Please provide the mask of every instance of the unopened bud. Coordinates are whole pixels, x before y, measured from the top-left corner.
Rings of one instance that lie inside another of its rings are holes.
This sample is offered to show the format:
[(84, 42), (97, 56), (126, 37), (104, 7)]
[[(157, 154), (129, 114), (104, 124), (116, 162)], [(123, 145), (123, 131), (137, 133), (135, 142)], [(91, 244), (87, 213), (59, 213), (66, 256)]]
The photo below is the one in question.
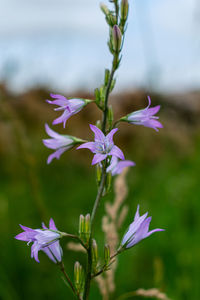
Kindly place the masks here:
[(80, 215), (79, 220), (79, 234), (80, 238), (83, 238), (84, 232), (84, 226), (85, 228), (84, 223), (85, 225), (84, 216), (82, 215)]
[(92, 242), (92, 257), (93, 267), (95, 268), (97, 266), (98, 260), (98, 247), (95, 239), (93, 239)]
[(106, 244), (104, 247), (104, 260), (106, 265), (108, 265), (110, 261), (110, 249), (109, 245)]
[(97, 103), (101, 102), (100, 101), (100, 93), (98, 88), (96, 88), (95, 91), (95, 98)]
[(98, 120), (96, 122), (96, 128), (97, 126), (100, 130), (101, 128), (101, 122), (102, 121)]
[(113, 46), (115, 51), (118, 52), (120, 51), (121, 45), (122, 35), (120, 30), (118, 26), (116, 25), (114, 25), (113, 28), (112, 32), (113, 42)]
[(106, 87), (107, 86), (109, 81), (110, 76), (110, 72), (107, 68), (105, 71), (104, 83)]
[(77, 260), (77, 262), (75, 262), (74, 267), (74, 280), (76, 287), (80, 282), (80, 264)]
[(84, 231), (87, 243), (89, 241), (91, 230), (90, 215), (91, 214), (87, 214), (85, 217), (85, 230)]
[(106, 180), (105, 190), (105, 194), (106, 194), (110, 191), (112, 182), (112, 174), (110, 171), (107, 175)]
[(107, 6), (103, 3), (100, 3), (100, 7), (103, 13), (107, 16), (109, 14), (109, 10)]
[(110, 87), (110, 93), (114, 88), (116, 83), (116, 79), (113, 79)]
[(111, 104), (108, 109), (108, 121), (110, 125), (112, 125), (113, 119), (113, 110)]
[(121, 16), (122, 20), (126, 21), (124, 20), (126, 20), (128, 15), (129, 5), (128, 0), (122, 0), (121, 3)]
[(102, 169), (100, 165), (98, 164), (97, 163), (96, 172), (97, 180), (98, 186), (100, 184), (102, 173)]
[(74, 281), (75, 287), (79, 295), (82, 292), (83, 288), (84, 277), (84, 273), (83, 268), (78, 261), (76, 263), (75, 261), (74, 270)]

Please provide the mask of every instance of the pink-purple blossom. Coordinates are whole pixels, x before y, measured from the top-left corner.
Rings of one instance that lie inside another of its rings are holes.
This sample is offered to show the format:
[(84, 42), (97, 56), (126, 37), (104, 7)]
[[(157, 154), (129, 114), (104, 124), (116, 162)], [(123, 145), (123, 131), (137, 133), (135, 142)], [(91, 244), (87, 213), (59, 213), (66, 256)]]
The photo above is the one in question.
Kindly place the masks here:
[(144, 109), (133, 112), (129, 114), (125, 117), (121, 118), (121, 121), (125, 121), (136, 125), (143, 125), (143, 126), (152, 128), (158, 131), (158, 128), (163, 128), (163, 125), (158, 121), (159, 117), (154, 115), (160, 110), (160, 105), (155, 106), (150, 108), (151, 102), (150, 96), (148, 96), (148, 106)]
[(49, 230), (43, 223), (42, 225), (43, 229), (34, 229), (21, 225), (20, 226), (24, 231), (18, 234), (15, 238), (22, 241), (26, 241), (28, 244), (33, 243), (31, 247), (31, 257), (35, 259), (39, 263), (38, 252), (42, 251), (55, 263), (61, 262), (62, 258), (62, 253), (63, 255), (62, 249), (59, 243), (59, 239), (61, 238), (61, 233), (58, 231), (52, 218), (51, 218), (49, 222)]
[(81, 149), (86, 148), (88, 149), (95, 154), (92, 161), (92, 165), (96, 164), (106, 159), (108, 156), (117, 157), (123, 160), (124, 160), (124, 155), (121, 149), (115, 145), (114, 144), (113, 140), (113, 136), (118, 130), (117, 128), (113, 129), (105, 136), (103, 132), (97, 127), (93, 125), (90, 124), (90, 129), (94, 132), (95, 136), (95, 141), (93, 142), (88, 142), (81, 145), (76, 149)]
[(120, 160), (115, 156), (113, 156), (111, 160), (110, 165), (108, 166), (106, 170), (107, 172), (111, 172), (112, 176), (114, 176), (121, 173), (122, 172), (124, 168), (132, 166), (135, 166), (135, 163), (133, 161), (127, 160)]
[(53, 130), (46, 124), (45, 123), (45, 127), (46, 133), (52, 138), (48, 139), (43, 139), (43, 142), (46, 147), (51, 149), (56, 150), (56, 151), (49, 155), (47, 161), (48, 164), (51, 163), (51, 162), (54, 158), (59, 159), (62, 154), (67, 150), (73, 147), (76, 142), (76, 138), (73, 137), (68, 135), (62, 135), (57, 133)]
[(156, 229), (149, 231), (149, 226), (152, 218), (150, 217), (147, 218), (148, 212), (141, 216), (139, 214), (139, 206), (138, 204), (136, 213), (134, 219), (134, 220), (130, 225), (127, 232), (126, 233), (123, 238), (121, 243), (121, 247), (126, 249), (132, 247), (138, 243), (142, 240), (148, 237), (152, 234), (159, 231), (164, 231), (164, 229)]
[(63, 127), (65, 128), (66, 122), (71, 116), (77, 113), (86, 105), (92, 100), (75, 98), (73, 99), (68, 99), (62, 95), (56, 94), (50, 94), (51, 97), (56, 100), (50, 101), (52, 100), (45, 100), (50, 104), (57, 105), (58, 107), (53, 110), (58, 111), (63, 111), (62, 115), (54, 120), (52, 124), (54, 125), (56, 124), (63, 123)]

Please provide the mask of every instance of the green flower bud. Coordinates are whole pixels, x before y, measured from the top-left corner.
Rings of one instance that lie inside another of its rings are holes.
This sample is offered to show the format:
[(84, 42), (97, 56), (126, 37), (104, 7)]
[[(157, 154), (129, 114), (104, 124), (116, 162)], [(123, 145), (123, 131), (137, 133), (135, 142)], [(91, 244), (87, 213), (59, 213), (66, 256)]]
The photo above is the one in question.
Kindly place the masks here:
[(84, 272), (83, 268), (78, 261), (76, 263), (75, 261), (74, 268), (74, 281), (75, 287), (77, 291), (78, 295), (79, 295), (83, 292), (84, 286)]
[(96, 242), (94, 238), (92, 241), (92, 260), (93, 268), (96, 268), (98, 261), (98, 247)]
[(113, 45), (115, 52), (119, 52), (121, 48), (122, 35), (120, 29), (117, 25), (115, 25), (113, 26), (112, 35), (113, 41)]
[(100, 93), (98, 88), (96, 88), (95, 91), (95, 97), (97, 104), (100, 102)]
[(96, 169), (97, 184), (99, 185), (101, 181), (102, 171), (102, 169), (100, 165), (98, 163)]
[(109, 81), (110, 76), (110, 72), (107, 68), (105, 71), (104, 83), (106, 87), (107, 86)]
[(108, 109), (108, 122), (110, 126), (111, 127), (112, 127), (113, 119), (113, 110), (111, 104)]
[(90, 238), (91, 229), (90, 214), (87, 214), (85, 217), (85, 228), (84, 232), (85, 234), (86, 242), (88, 242)]
[(79, 235), (81, 239), (84, 237), (84, 231), (85, 223), (85, 219), (83, 215), (80, 215), (79, 220)]
[(101, 122), (102, 121), (98, 120), (96, 122), (96, 128), (97, 126), (100, 130), (101, 128)]
[(107, 16), (109, 14), (109, 10), (107, 6), (103, 3), (100, 3), (100, 7), (103, 13)]
[(104, 260), (106, 265), (108, 265), (110, 261), (110, 249), (109, 245), (106, 244), (104, 247)]
[(126, 20), (128, 16), (129, 6), (128, 0), (122, 0), (121, 3), (121, 18), (124, 22)]

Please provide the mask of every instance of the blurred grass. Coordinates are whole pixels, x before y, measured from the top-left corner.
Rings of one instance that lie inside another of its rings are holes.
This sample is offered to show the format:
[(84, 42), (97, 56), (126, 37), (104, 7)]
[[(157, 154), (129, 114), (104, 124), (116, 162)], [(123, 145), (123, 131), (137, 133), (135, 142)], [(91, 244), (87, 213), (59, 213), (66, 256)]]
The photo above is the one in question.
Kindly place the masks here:
[[(50, 165), (46, 166), (46, 158), (51, 151), (42, 146), (41, 140), (45, 135), (43, 128), (44, 122), (52, 120), (54, 116), (47, 105), (43, 103), (47, 95), (45, 91), (35, 91), (24, 96), (20, 100), (4, 91), (1, 104), (0, 121), (0, 162), (1, 166), (0, 179), (0, 218), (1, 222), (0, 257), (0, 298), (4, 300), (15, 299), (73, 299), (72, 295), (60, 278), (61, 274), (57, 268), (42, 252), (39, 256), (42, 263), (38, 264), (30, 258), (30, 248), (24, 243), (15, 240), (14, 236), (20, 231), (19, 223), (35, 228), (39, 227), (42, 220), (48, 223), (49, 217), (53, 217), (59, 229), (65, 231), (75, 233), (78, 225), (78, 220), (80, 213), (85, 214), (91, 210), (96, 193), (95, 176), (95, 170), (90, 164), (92, 156), (87, 150), (66, 152), (59, 161), (55, 161)], [(165, 232), (156, 234), (120, 256), (116, 279), (117, 288), (113, 299), (126, 292), (135, 290), (139, 288), (149, 288), (156, 287), (166, 292), (170, 298), (180, 300), (196, 300), (200, 299), (199, 279), (200, 275), (200, 247), (199, 238), (200, 220), (199, 216), (200, 206), (199, 196), (200, 192), (199, 176), (200, 172), (200, 127), (189, 112), (189, 118), (183, 116), (160, 97), (154, 97), (158, 103), (162, 102), (161, 119), (166, 127), (158, 134), (150, 129), (133, 126), (121, 125), (120, 131), (115, 138), (116, 143), (123, 149), (127, 158), (135, 161), (137, 166), (129, 170), (128, 180), (129, 192), (127, 202), (130, 207), (128, 217), (120, 232), (121, 236), (133, 217), (138, 202), (141, 206), (141, 213), (148, 211), (152, 217), (151, 228), (166, 228)], [(89, 132), (87, 119), (92, 123), (98, 114), (92, 107), (89, 111), (85, 110), (70, 120), (67, 129), (75, 135), (86, 137)], [(85, 264), (84, 254), (74, 253), (66, 249), (66, 240), (61, 241), (64, 251), (64, 261), (67, 269), (72, 277), (73, 263), (78, 259)], [(95, 235), (103, 252), (103, 237), (101, 231), (101, 216), (104, 212), (104, 201), (113, 199), (113, 191), (102, 202), (97, 218)], [(129, 97), (124, 96), (124, 105), (129, 112), (132, 104), (136, 106), (142, 96), (135, 95), (133, 100), (129, 101)], [(97, 287), (93, 283), (92, 288), (91, 299), (101, 299)], [(25, 146), (20, 144), (20, 137), (26, 140)], [(122, 104), (116, 100), (119, 112)], [(4, 108), (9, 104), (9, 109)], [(56, 128), (59, 132), (61, 127)], [(18, 130), (16, 134), (16, 123)]]

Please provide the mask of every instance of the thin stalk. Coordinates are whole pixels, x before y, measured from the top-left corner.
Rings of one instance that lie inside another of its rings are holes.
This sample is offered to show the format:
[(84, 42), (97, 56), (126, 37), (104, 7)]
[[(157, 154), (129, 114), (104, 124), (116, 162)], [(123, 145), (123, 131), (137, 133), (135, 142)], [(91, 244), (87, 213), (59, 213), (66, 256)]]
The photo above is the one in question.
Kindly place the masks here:
[[(90, 286), (91, 281), (92, 265), (92, 239), (90, 236), (89, 246), (87, 250), (87, 255), (88, 253), (87, 260), (87, 269), (85, 286), (83, 298), (83, 300), (87, 300), (89, 296)], [(99, 205), (100, 200), (102, 196), (104, 188), (106, 176), (106, 167), (103, 168), (102, 176), (99, 188), (97, 194), (95, 202), (93, 208), (91, 218), (91, 232), (92, 232), (94, 220), (96, 215), (97, 209)]]
[(67, 274), (65, 270), (65, 268), (63, 263), (62, 261), (59, 265), (60, 269), (68, 283), (72, 290), (74, 294), (75, 295), (79, 298), (77, 299), (80, 299), (76, 292), (76, 291), (71, 280)]
[(108, 113), (108, 102), (110, 91), (110, 89), (116, 68), (115, 68), (114, 64), (116, 57), (117, 56), (114, 56), (112, 66), (112, 68), (108, 84), (106, 89), (105, 98), (105, 106), (103, 114), (102, 126), (102, 130), (105, 135), (106, 132), (107, 115)]
[(92, 226), (94, 221), (98, 206), (99, 206), (99, 203), (103, 193), (106, 177), (106, 168), (104, 167), (102, 171), (102, 176), (100, 184), (96, 198), (93, 208), (91, 216), (91, 228), (92, 230)]
[[(92, 275), (92, 278), (99, 276), (101, 274), (105, 271), (106, 271), (106, 269), (107, 265), (105, 263), (102, 268), (96, 273)], [(110, 264), (108, 265), (112, 264), (112, 260), (119, 254), (121, 253), (121, 250), (118, 250), (117, 252), (113, 254), (110, 258)]]

